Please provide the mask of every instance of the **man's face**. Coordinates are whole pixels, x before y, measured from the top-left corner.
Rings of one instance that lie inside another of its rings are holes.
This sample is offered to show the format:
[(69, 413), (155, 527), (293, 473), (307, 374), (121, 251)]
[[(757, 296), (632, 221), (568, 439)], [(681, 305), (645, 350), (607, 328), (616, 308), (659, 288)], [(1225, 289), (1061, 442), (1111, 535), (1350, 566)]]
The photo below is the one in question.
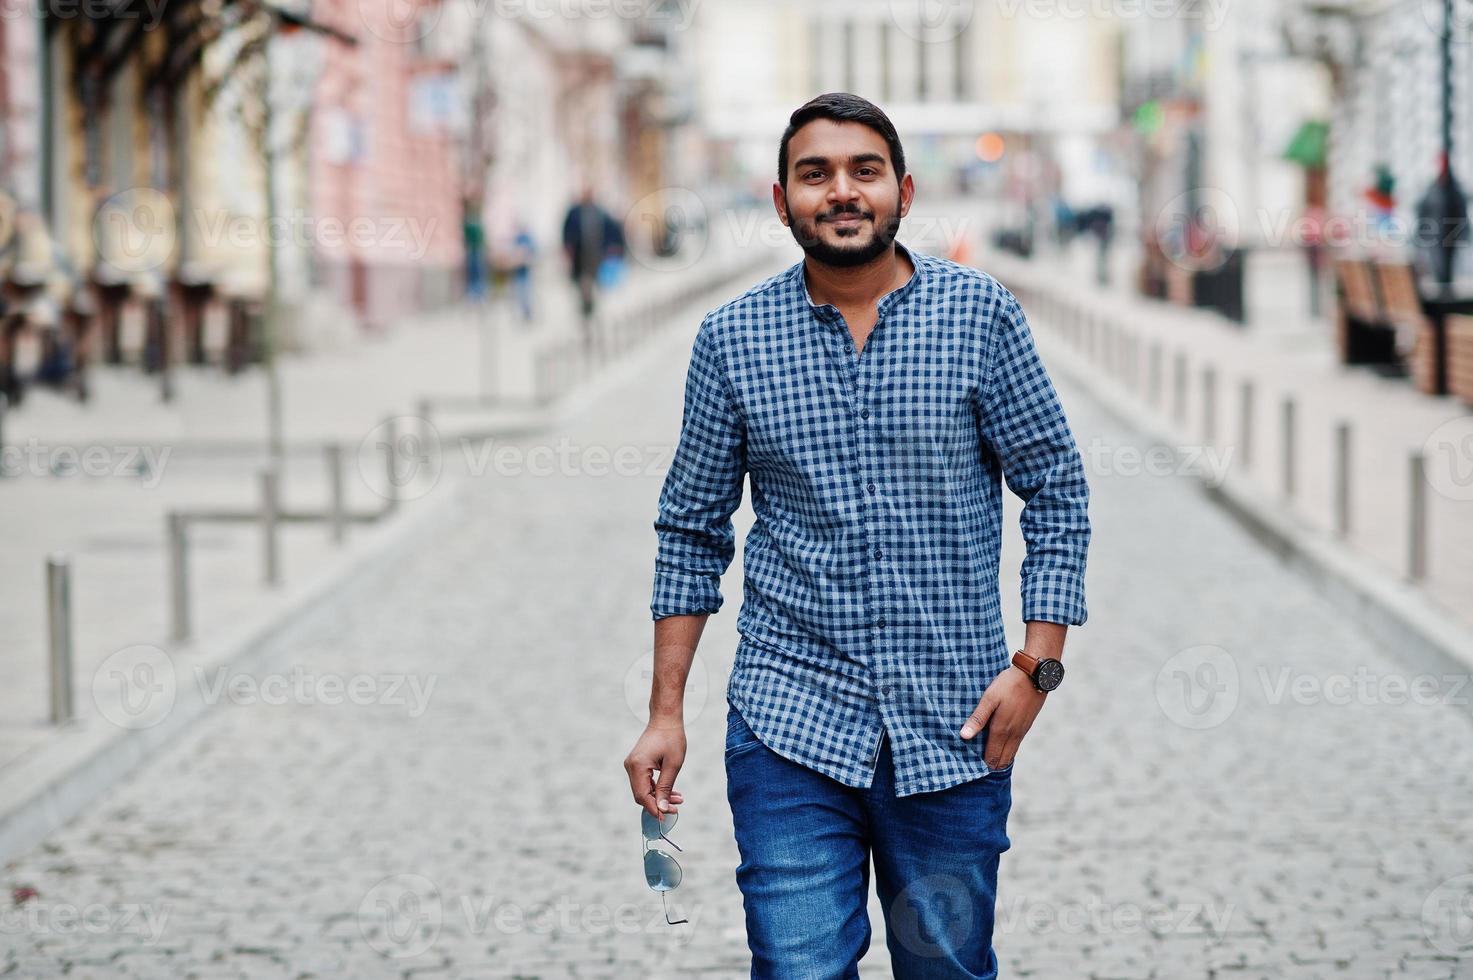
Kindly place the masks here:
[(914, 191), (911, 175), (898, 182), (892, 167), (887, 143), (879, 133), (864, 124), (820, 119), (802, 126), (790, 140), (786, 194), (780, 183), (774, 183), (774, 202), (780, 217), (804, 252), (817, 262), (841, 268), (868, 263), (890, 247), (910, 206)]

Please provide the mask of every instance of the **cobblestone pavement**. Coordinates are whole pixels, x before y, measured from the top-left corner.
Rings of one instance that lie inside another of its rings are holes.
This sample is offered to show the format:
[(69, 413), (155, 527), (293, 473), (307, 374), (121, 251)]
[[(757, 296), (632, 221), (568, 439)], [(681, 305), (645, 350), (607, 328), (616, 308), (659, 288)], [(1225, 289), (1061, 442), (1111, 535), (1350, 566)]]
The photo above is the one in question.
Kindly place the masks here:
[[(674, 832), (685, 874), (676, 905), (692, 922), (669, 928), (641, 878), (637, 818), (620, 763), (640, 728), (651, 632), (648, 614), (655, 500), (676, 430), (692, 326), (668, 341), (660, 375), (640, 378), (553, 435), (512, 443), (475, 482), (473, 520), (420, 550), (332, 615), (283, 638), (269, 663), (234, 681), (227, 702), (87, 814), (2, 871), (0, 975), (27, 977), (740, 977), (747, 961), (719, 745), (741, 579), (739, 556), (724, 585), (728, 606), (709, 622), (689, 695), (691, 755), (679, 782), (688, 799)], [(1089, 625), (1070, 632), (1068, 678), (1020, 752), (997, 922), (1004, 976), (1050, 978), (1473, 977), (1473, 852), (1473, 736), (1457, 679), (1432, 678), (1436, 691), (1290, 574), (1210, 504), (1175, 466), (1160, 466), (1079, 391), (1060, 385), (1077, 436), (1115, 448), (1095, 458)], [(871, 904), (877, 932), (864, 975), (888, 976), (878, 904)], [(1003, 591), (1019, 639), (1015, 577)], [(1004, 566), (1021, 557), (1015, 531)]]

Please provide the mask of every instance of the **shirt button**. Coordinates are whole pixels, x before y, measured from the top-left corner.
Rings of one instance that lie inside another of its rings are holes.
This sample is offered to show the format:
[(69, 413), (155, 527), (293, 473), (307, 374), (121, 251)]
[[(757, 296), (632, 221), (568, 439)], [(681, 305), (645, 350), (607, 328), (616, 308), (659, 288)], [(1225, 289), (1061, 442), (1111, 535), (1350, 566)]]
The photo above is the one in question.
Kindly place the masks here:
[(868, 418), (870, 413), (867, 409), (863, 409), (860, 413), (861, 418), (866, 419)]
[(880, 689), (880, 694), (882, 698), (887, 698), (890, 696), (891, 690), (889, 686), (882, 686)]
[(869, 482), (866, 486), (867, 491), (872, 494), (876, 491), (876, 486), (873, 482)]
[(874, 550), (874, 558), (878, 559), (882, 558), (882, 551), (879, 547)]
[(886, 624), (886, 621), (884, 617), (881, 617), (876, 620), (874, 624), (876, 628), (884, 628)]

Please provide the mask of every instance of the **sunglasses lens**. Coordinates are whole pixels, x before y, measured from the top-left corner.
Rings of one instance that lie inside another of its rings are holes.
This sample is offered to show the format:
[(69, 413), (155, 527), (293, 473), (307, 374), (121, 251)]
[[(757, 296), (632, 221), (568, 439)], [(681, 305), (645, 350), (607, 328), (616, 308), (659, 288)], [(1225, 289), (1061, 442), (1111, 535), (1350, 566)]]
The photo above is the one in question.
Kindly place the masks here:
[(661, 852), (652, 850), (646, 852), (644, 856), (645, 871), (647, 883), (651, 889), (662, 892), (672, 890), (680, 884), (682, 876), (681, 868), (673, 858)]
[(659, 840), (663, 834), (667, 834), (673, 830), (677, 820), (677, 813), (673, 811), (665, 813), (662, 818), (658, 820), (647, 811), (641, 810), (641, 816), (643, 837), (648, 840)]

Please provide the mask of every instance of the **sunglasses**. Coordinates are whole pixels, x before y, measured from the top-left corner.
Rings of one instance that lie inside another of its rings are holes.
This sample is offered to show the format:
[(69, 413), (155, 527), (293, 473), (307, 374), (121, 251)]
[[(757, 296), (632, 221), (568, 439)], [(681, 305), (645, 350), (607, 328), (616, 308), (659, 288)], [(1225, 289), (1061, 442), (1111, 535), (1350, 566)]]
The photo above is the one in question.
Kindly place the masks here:
[(676, 811), (667, 812), (658, 820), (647, 811), (641, 810), (641, 821), (643, 844), (643, 860), (646, 880), (649, 887), (660, 894), (667, 924), (671, 925), (687, 923), (688, 919), (670, 920), (665, 894), (679, 886), (682, 879), (682, 868), (670, 854), (651, 846), (651, 842), (663, 840), (678, 851), (683, 850), (667, 837), (665, 833), (674, 828), (677, 817)]

